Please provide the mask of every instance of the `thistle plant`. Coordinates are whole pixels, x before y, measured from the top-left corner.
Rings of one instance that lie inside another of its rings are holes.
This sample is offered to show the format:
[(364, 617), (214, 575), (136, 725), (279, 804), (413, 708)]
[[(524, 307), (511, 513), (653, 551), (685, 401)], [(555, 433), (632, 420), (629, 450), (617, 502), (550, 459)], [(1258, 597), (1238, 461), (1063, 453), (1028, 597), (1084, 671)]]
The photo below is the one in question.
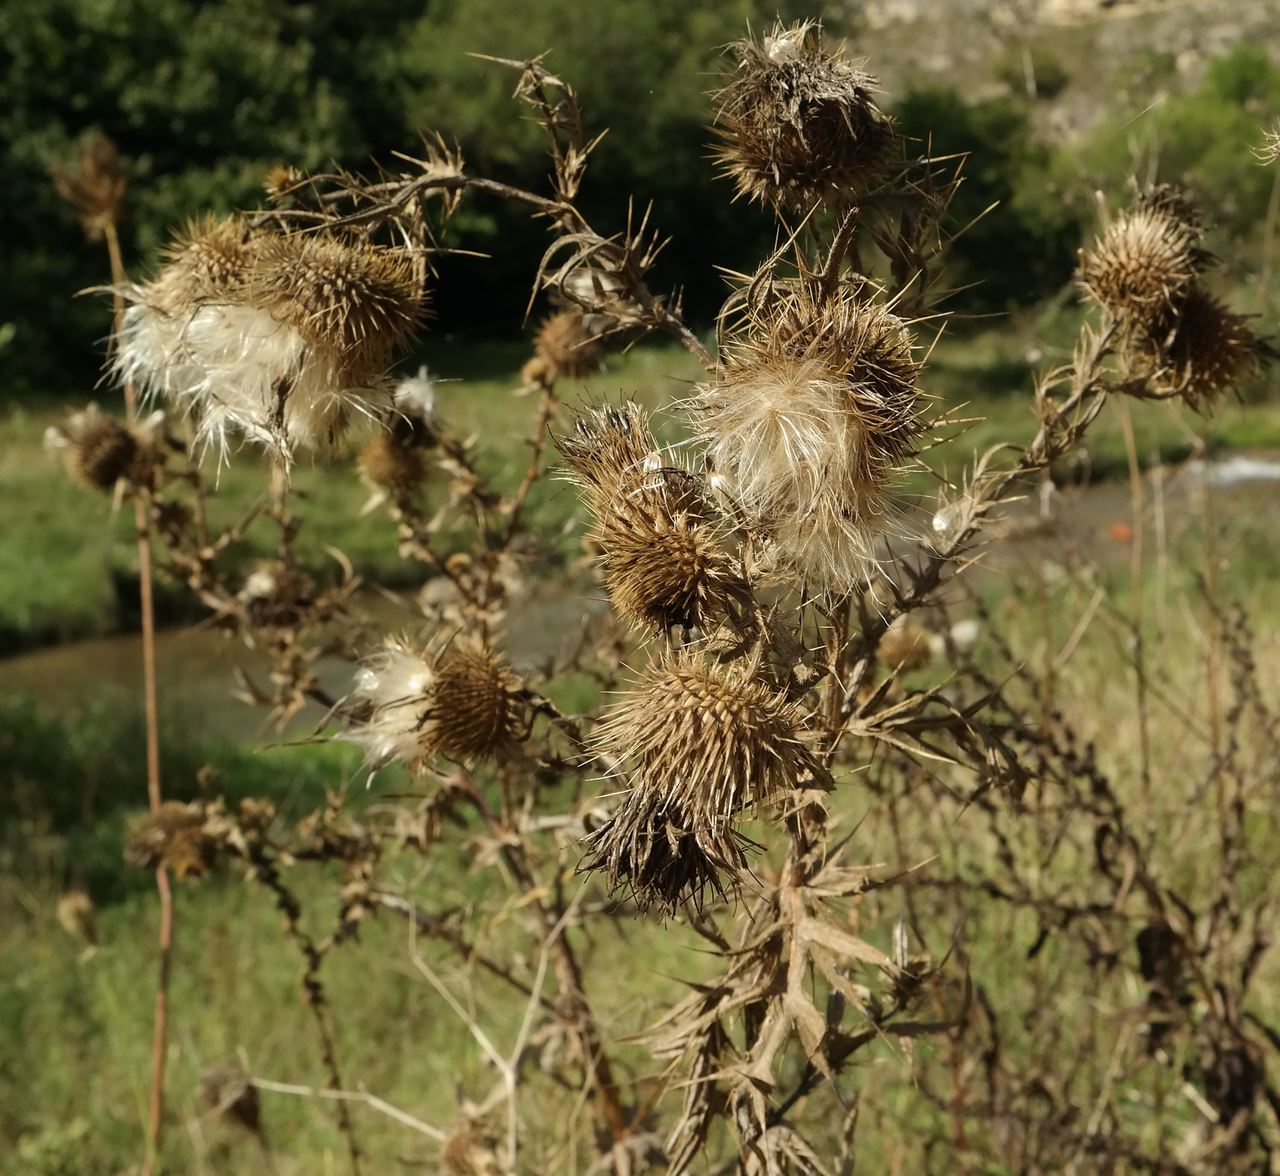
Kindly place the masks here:
[[(377, 1170), (361, 1135), (364, 1110), (427, 1138), (445, 1171), (852, 1171), (863, 1116), (887, 1114), (861, 1066), (888, 1055), (913, 1083), (917, 1041), (953, 1052), (948, 1091), (922, 1053), (918, 1081), (930, 1106), (947, 1106), (957, 1153), (969, 1129), (988, 1166), (1005, 1161), (980, 1106), (998, 1107), (1023, 1171), (1168, 1169), (1181, 1144), (1127, 1130), (1110, 1087), (1095, 1092), (1110, 1121), (1081, 1130), (1066, 1091), (1007, 1066), (989, 977), (971, 971), (962, 936), (976, 890), (1064, 936), (1088, 929), (1098, 958), (1119, 959), (1117, 922), (1140, 897), (1151, 926), (1142, 974), (1202, 1060), (1190, 1079), (1215, 1111), (1204, 1153), (1261, 1157), (1280, 1129), (1258, 1059), (1275, 1048), (1236, 1008), (1250, 981), (1238, 965), (1264, 938), (1240, 913), (1238, 879), (1224, 873), (1214, 899), (1184, 893), (1042, 681), (996, 636), (985, 651), (947, 613), (998, 509), (1072, 451), (1115, 399), (1176, 399), (1204, 412), (1271, 360), (1270, 346), (1208, 290), (1201, 224), (1180, 192), (1141, 191), (1082, 254), (1078, 285), (1092, 308), (1069, 361), (1042, 375), (1028, 400), (1036, 435), (968, 461), (923, 522), (902, 489), (925, 446), (947, 443), (946, 407), (930, 398), (926, 332), (954, 171), (900, 138), (863, 70), (807, 22), (732, 45), (716, 103), (717, 156), (735, 191), (773, 210), (784, 246), (731, 288), (710, 345), (684, 319), (678, 298), (652, 289), (662, 244), (645, 216), (627, 209), (621, 233), (600, 233), (578, 205), (593, 152), (573, 88), (538, 60), (501, 63), (546, 134), (552, 173), (546, 194), (480, 177), (439, 137), (370, 180), (341, 171), (269, 176), (265, 208), (181, 230), (151, 281), (115, 284), (126, 303), (112, 369), (166, 409), (175, 435), (165, 446), (87, 409), (57, 436), (77, 477), (135, 498), (169, 575), (188, 586), (230, 634), (269, 653), (271, 687), (241, 677), (241, 695), (285, 724), (310, 702), (322, 707), (321, 735), (359, 746), (366, 775), (398, 764), (414, 786), (363, 806), (355, 789), (289, 827), (265, 801), (165, 803), (129, 833), (126, 860), (189, 878), (237, 868), (272, 897), (298, 954), (324, 1076), (353, 1171)], [(504, 483), (486, 475), (476, 442), (451, 428), (448, 401), (425, 372), (405, 378), (395, 363), (425, 324), (432, 257), (475, 192), (521, 203), (549, 229), (530, 304), (548, 303), (517, 391), (529, 395), (528, 463)], [(372, 919), (405, 921), (411, 960), (441, 1012), (462, 1019), (497, 1078), (449, 1107), (397, 1109), (363, 1087), (345, 1086), (323, 968)], [(412, 619), (388, 635), (368, 616), (349, 563), (325, 583), (299, 567), (297, 535), (324, 525), (288, 492), (297, 453), (329, 450), (364, 478), (413, 578)], [(511, 606), (556, 567), (529, 518), (532, 488), (552, 476), (571, 484), (607, 608), (584, 609), (580, 632), (537, 666), (519, 660)], [(628, 343), (653, 334), (678, 341), (704, 369), (694, 391), (661, 410), (683, 442), (664, 446), (649, 412), (630, 399), (566, 410), (563, 390)], [(708, 963), (637, 1037), (603, 1012), (598, 938), (624, 929), (637, 954), (673, 933), (698, 942)], [(509, 1051), (418, 951), (419, 939), (451, 953), (526, 1009)], [(211, 533), (202, 453), (261, 465), (267, 493), (249, 517)], [(929, 831), (941, 820), (984, 822), (993, 847), (990, 878), (949, 877), (931, 839), (903, 840), (908, 811)], [(1042, 893), (1019, 855), (1067, 853), (1044, 829), (1061, 827), (1073, 846), (1094, 846), (1098, 866), (1085, 904)], [(210, 1084), (209, 1101), (258, 1132), (293, 1085), (255, 1076)], [(485, 876), (485, 895), (458, 912), (412, 880), (452, 844)], [(329, 861), (339, 866), (338, 921), (326, 937), (309, 931), (292, 876)], [(351, 662), (350, 691), (332, 698), (314, 672), (322, 655)], [(572, 712), (555, 702), (557, 684), (574, 675), (601, 701)], [(1246, 823), (1225, 799), (1219, 815), (1225, 852), (1242, 852)], [(275, 551), (246, 572), (230, 556), (251, 531)], [(1239, 776), (1239, 804), (1268, 795), (1258, 773)], [(1210, 1010), (1197, 1022), (1176, 995), (1190, 984)], [(1257, 673), (1240, 656), (1235, 679), (1244, 708)], [(1036, 1100), (1054, 1103), (1052, 1121), (1031, 1121)]]

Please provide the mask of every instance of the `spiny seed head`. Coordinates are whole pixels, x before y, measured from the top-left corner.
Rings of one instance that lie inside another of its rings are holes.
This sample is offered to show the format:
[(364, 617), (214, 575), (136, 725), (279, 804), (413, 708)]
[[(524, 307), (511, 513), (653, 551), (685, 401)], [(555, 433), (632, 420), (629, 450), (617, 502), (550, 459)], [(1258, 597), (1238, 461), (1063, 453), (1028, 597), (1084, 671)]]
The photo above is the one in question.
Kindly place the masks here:
[(626, 888), (642, 911), (654, 906), (670, 914), (687, 901), (700, 910), (709, 892), (722, 901), (738, 893), (738, 878), (748, 865), (747, 851), (753, 843), (728, 825), (707, 826), (694, 823), (675, 804), (658, 810), (648, 798), (633, 792), (608, 820), (590, 833), (584, 843), (585, 853), (578, 872), (603, 871), (611, 889)]
[(425, 310), (424, 293), (407, 252), (317, 235), (293, 234), (266, 239), (253, 274), (249, 300), (297, 330), (310, 346), (343, 357), (368, 357), (380, 365), (417, 331)]
[(44, 436), (47, 448), (60, 451), (67, 470), (73, 479), (87, 488), (111, 493), (122, 480), (139, 486), (149, 481), (157, 456), (147, 431), (134, 428), (115, 418), (102, 413), (94, 403), (71, 415), (64, 427), (51, 427)]
[(156, 811), (148, 813), (135, 822), (125, 838), (124, 859), (130, 866), (141, 869), (154, 869), (163, 864), (179, 878), (201, 878), (216, 861), (217, 841), (205, 832), (203, 811), (200, 805), (169, 801), (163, 803)]
[(167, 314), (178, 316), (188, 315), (203, 303), (226, 301), (233, 298), (243, 287), (249, 275), (257, 247), (264, 238), (253, 232), (241, 218), (206, 215), (191, 221), (173, 235), (163, 254), (166, 264), (143, 292), (142, 298)]
[(1162, 373), (1159, 382), (1162, 388), (1180, 390), (1190, 406), (1198, 411), (1204, 410), (1262, 370), (1275, 356), (1273, 349), (1253, 333), (1248, 316), (1233, 313), (1198, 282), (1184, 297), (1177, 308), (1153, 327), (1144, 345), (1151, 364)]
[(721, 485), (754, 524), (775, 539), (781, 562), (801, 572), (816, 587), (847, 592), (874, 567), (874, 547), (889, 514), (888, 493), (895, 472), (911, 453), (923, 426), (919, 414), (918, 366), (907, 326), (877, 302), (863, 301), (846, 290), (825, 301), (799, 282), (783, 286), (770, 305), (749, 315), (743, 326), (726, 339), (716, 380), (699, 388), (693, 399), (695, 427)]
[(86, 946), (93, 946), (98, 942), (96, 912), (94, 905), (88, 894), (82, 890), (71, 890), (59, 899), (56, 910), (56, 915), (59, 923), (70, 936)]
[(358, 455), (358, 464), (361, 475), (371, 488), (384, 492), (395, 504), (402, 505), (410, 503), (418, 496), (426, 476), (426, 467), (422, 450), (402, 439), (394, 427), (375, 433)]
[(733, 43), (727, 51), (736, 64), (725, 85), (714, 97), (719, 160), (725, 173), (734, 180), (738, 195), (765, 203), (807, 212), (817, 201), (839, 206), (883, 181), (891, 168), (896, 142), (892, 121), (873, 100), (875, 79), (845, 59), (842, 47), (832, 52), (823, 46), (820, 27), (808, 22), (788, 27), (778, 24), (759, 42), (749, 39)]
[(611, 710), (595, 733), (594, 746), (600, 758), (623, 765), (634, 790), (659, 812), (672, 807), (698, 827), (724, 825), (748, 809), (777, 800), (821, 772), (801, 738), (803, 712), (748, 664), (715, 665), (691, 650), (681, 650), (651, 667)]
[(254, 1134), (260, 1134), (262, 1129), (260, 1100), (258, 1091), (238, 1065), (229, 1063), (209, 1065), (200, 1075), (201, 1100), (212, 1115), (225, 1119)]
[(441, 752), (451, 758), (467, 761), (491, 757), (516, 742), (520, 724), (520, 707), (516, 698), (518, 683), (508, 667), (488, 649), (479, 644), (459, 643), (450, 648), (441, 658), (436, 667), (434, 712), (429, 719)]
[(357, 676), (353, 728), (342, 737), (365, 747), (367, 764), (375, 770), (396, 759), (412, 768), (422, 767), (438, 754), (467, 763), (499, 754), (518, 742), (524, 713), (518, 681), (502, 659), (478, 641), (462, 640), (440, 648), (418, 651), (404, 640), (392, 639), (385, 650), (367, 661)]
[(661, 471), (601, 506), (590, 538), (598, 551), (604, 581), (615, 609), (624, 620), (642, 630), (666, 632), (677, 626), (687, 629), (703, 627), (724, 617), (746, 593), (745, 585), (729, 554), (722, 549), (715, 528), (702, 508), (686, 509), (690, 496), (678, 485), (691, 476), (682, 471)]
[(74, 164), (69, 167), (55, 165), (50, 169), (54, 184), (59, 194), (73, 206), (89, 240), (100, 240), (109, 225), (118, 219), (127, 186), (127, 181), (115, 145), (104, 135), (98, 132), (87, 140)]
[(1149, 206), (1139, 206), (1117, 217), (1080, 258), (1079, 281), (1084, 293), (1128, 328), (1144, 329), (1174, 307), (1196, 280), (1198, 257), (1195, 231), (1167, 210), (1168, 202), (1157, 196)]
[(535, 369), (530, 369), (537, 378), (531, 381), (551, 384), (559, 379), (584, 377), (599, 369), (604, 352), (601, 340), (589, 327), (586, 317), (580, 309), (572, 307), (557, 312), (542, 322), (535, 339), (535, 358), (542, 363)]
[(619, 406), (606, 405), (584, 411), (575, 418), (573, 433), (557, 438), (556, 443), (572, 481), (589, 495), (613, 496), (624, 483), (642, 474), (646, 465), (656, 454), (657, 446), (650, 429), (648, 415), (640, 405), (629, 401)]

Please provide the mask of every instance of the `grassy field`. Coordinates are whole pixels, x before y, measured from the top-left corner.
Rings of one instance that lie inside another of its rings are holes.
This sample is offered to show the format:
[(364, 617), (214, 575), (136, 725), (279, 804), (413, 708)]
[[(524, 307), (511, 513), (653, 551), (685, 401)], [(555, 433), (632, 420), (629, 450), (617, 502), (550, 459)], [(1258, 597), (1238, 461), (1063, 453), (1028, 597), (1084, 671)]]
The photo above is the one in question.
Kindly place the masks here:
[[(0, 651), (116, 631), (136, 624), (130, 516), (71, 484), (53, 456), (41, 450), (44, 431), (75, 405), (11, 406), (0, 418), (0, 500), (12, 504), (0, 541)], [(1043, 322), (1014, 323), (963, 338), (943, 336), (932, 351), (925, 383), (933, 411), (951, 421), (938, 432), (948, 442), (924, 453), (925, 464), (954, 478), (964, 463), (998, 441), (1025, 441), (1037, 427), (1031, 395), (1035, 373), (1067, 358), (1051, 349), (1033, 350), (1032, 338), (1061, 336), (1070, 323), (1057, 317)], [(442, 417), (457, 434), (476, 438), (480, 467), (500, 487), (513, 487), (527, 464), (526, 436), (536, 407), (534, 400), (513, 398), (522, 351), (519, 345), (444, 345), (426, 356), (440, 377), (439, 404)], [(298, 510), (309, 519), (297, 550), (314, 573), (337, 574), (325, 547), (341, 549), (360, 572), (385, 583), (402, 585), (421, 574), (398, 558), (394, 530), (381, 513), (362, 518), (358, 512), (370, 494), (356, 474), (349, 452), (302, 464), (293, 480)], [(1136, 405), (1133, 411), (1136, 446), (1143, 465), (1183, 459), (1203, 444), (1213, 449), (1280, 447), (1280, 408), (1272, 403), (1225, 406), (1208, 422), (1174, 406)], [(567, 405), (633, 396), (654, 408), (669, 408), (689, 392), (699, 373), (694, 361), (680, 349), (649, 346), (611, 359), (604, 371), (561, 391)], [(218, 475), (210, 522), (234, 522), (263, 494), (268, 473), (258, 455), (246, 450)], [(1094, 429), (1080, 472), (1094, 479), (1124, 475), (1127, 466), (1120, 414), (1111, 411)], [(574, 497), (553, 483), (536, 487), (529, 511), (540, 534), (562, 532), (575, 510)], [(171, 619), (192, 615), (185, 594), (161, 582), (161, 611)], [(683, 434), (677, 409), (659, 421), (664, 440), (676, 443)], [(902, 487), (907, 494), (929, 491), (929, 478), (919, 474)], [(249, 542), (238, 554), (247, 563), (264, 552)]]
[[(156, 903), (150, 876), (120, 867), (120, 839), (143, 794), (137, 707), (105, 701), (107, 682), (87, 678), (80, 704), (55, 707), (26, 698), (0, 700), (0, 758), (9, 776), (0, 801), (0, 1167), (5, 1176), (115, 1176), (137, 1162), (146, 1114)], [(284, 936), (269, 894), (227, 872), (180, 890), (171, 1059), (168, 1171), (227, 1176), (342, 1172), (345, 1149), (327, 1102), (304, 1094), (263, 1094), (269, 1161), (252, 1138), (210, 1118), (199, 1100), (199, 1075), (209, 1063), (235, 1060), (253, 1075), (309, 1088), (325, 1081), (308, 1011), (299, 999), (300, 957)], [(1205, 615), (1196, 585), (1212, 566), (1220, 596), (1245, 603), (1261, 633), (1255, 654), (1271, 690), (1280, 664), (1273, 585), (1280, 572), (1274, 500), (1243, 498), (1214, 518), (1190, 509), (1147, 547), (1140, 598), (1154, 682), (1176, 684), (1152, 703), (1150, 768), (1163, 789), (1145, 811), (1170, 873), (1194, 888), (1198, 861), (1212, 850), (1210, 830), (1197, 826), (1191, 784), (1209, 755), (1199, 714), (1206, 698), (1182, 689), (1203, 671)], [(426, 976), (438, 973), (505, 1050), (515, 1038), (524, 1009), (494, 980), (428, 944), (410, 943), (408, 925), (384, 911), (328, 961), (324, 974), (345, 1079), (448, 1132), (464, 1097), (486, 1089), (494, 1078), (462, 1020), (444, 1012)], [(130, 623), (128, 520), (68, 483), (39, 440), (61, 408), (12, 408), (1, 425), (0, 493), (13, 505), (0, 545), (0, 634), (10, 647), (115, 630)], [(1057, 699), (1115, 777), (1134, 789), (1138, 744), (1128, 626), (1135, 595), (1127, 558), (1072, 567), (1050, 539), (1045, 551), (976, 590), (1025, 664), (1049, 665), (1072, 646), (1056, 677)], [(200, 716), (171, 714), (163, 741), (167, 795), (198, 796), (197, 771), (209, 762), (227, 796), (271, 796), (287, 820), (313, 810), (328, 790), (345, 794), (353, 816), (414, 788), (393, 770), (368, 793), (352, 747), (227, 746), (202, 733)], [(938, 409), (969, 425), (962, 441), (925, 453), (926, 464), (955, 475), (966, 454), (1032, 435), (1031, 373), (1057, 357), (1027, 355), (1033, 324), (937, 344), (926, 383)], [(714, 962), (687, 926), (623, 920), (580, 942), (598, 1011), (612, 1038), (636, 1032)], [(430, 358), (441, 375), (440, 412), (457, 432), (476, 436), (483, 467), (502, 485), (519, 479), (534, 402), (511, 398), (520, 350), (448, 348)], [(1056, 942), (1031, 964), (1022, 959), (1037, 930), (1025, 910), (986, 906), (964, 924), (966, 959), (990, 999), (1017, 1008), (1032, 994), (1105, 1035), (1117, 1010), (1095, 1001), (1086, 1011), (1061, 978), (1082, 965)], [(344, 460), (301, 469), (296, 491), (312, 521), (302, 552), (322, 569), (326, 544), (346, 550), (359, 568), (394, 583), (404, 576), (389, 523), (354, 517), (367, 492)], [(916, 858), (979, 881), (989, 877), (999, 846), (974, 813), (936, 811), (906, 831), (871, 816), (855, 779), (843, 783), (832, 808), (871, 860), (884, 861), (904, 834)], [(1197, 448), (1280, 447), (1280, 406), (1226, 406), (1208, 423), (1160, 405), (1133, 405), (1135, 445), (1144, 464), (1180, 458)], [(864, 1159), (869, 1166), (902, 1164), (895, 1138), (938, 1126), (940, 1114), (915, 1088), (913, 1067), (944, 1062), (945, 1044), (923, 1041), (913, 1061), (887, 1042), (868, 1052), (856, 1080), (878, 1090)], [(480, 874), (463, 837), (448, 852), (396, 861), (391, 869), (405, 892), (433, 910), (493, 907), (492, 874)], [(636, 395), (656, 408), (684, 396), (698, 372), (683, 352), (650, 347), (616, 359), (566, 400)], [(436, 1168), (439, 1145), (367, 1107), (353, 1109), (374, 1172)], [(289, 872), (309, 930), (320, 938), (334, 926), (341, 877), (329, 867)], [(84, 886), (98, 903), (99, 945), (87, 950), (57, 924), (56, 899), (70, 886)], [(264, 471), (246, 454), (221, 476), (216, 517), (233, 519), (261, 492)], [(1089, 465), (1096, 476), (1122, 475), (1127, 467), (1121, 415), (1113, 405), (1090, 438)], [(576, 551), (573, 497), (553, 482), (532, 503), (536, 527)], [(520, 941), (520, 911), (498, 908), (481, 947), (502, 958)], [(1155, 1071), (1132, 1105), (1141, 1130), (1143, 1098), (1177, 1098), (1176, 1078)], [(656, 1065), (637, 1047), (621, 1050), (624, 1085), (652, 1077)], [(884, 946), (900, 900), (887, 898), (869, 916), (868, 936)], [(578, 682), (548, 687), (567, 710), (590, 709)], [(1086, 1094), (1107, 1069), (1101, 1056), (1078, 1077)], [(1075, 885), (1091, 867), (1081, 858), (1057, 882)], [(1273, 835), (1271, 814), (1258, 813), (1258, 845)], [(552, 1111), (529, 1102), (520, 1113), (534, 1123)], [(1249, 885), (1267, 885), (1260, 857)], [(675, 419), (663, 425), (666, 440), (681, 436)], [(905, 490), (928, 490), (923, 471)], [(1030, 1035), (1009, 1048), (1035, 1051)]]

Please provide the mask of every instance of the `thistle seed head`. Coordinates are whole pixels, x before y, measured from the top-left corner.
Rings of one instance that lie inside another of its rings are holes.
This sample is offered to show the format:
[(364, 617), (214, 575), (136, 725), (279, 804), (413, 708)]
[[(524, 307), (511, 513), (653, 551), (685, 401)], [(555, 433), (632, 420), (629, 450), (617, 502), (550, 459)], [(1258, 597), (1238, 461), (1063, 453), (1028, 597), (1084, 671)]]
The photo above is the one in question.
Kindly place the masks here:
[(154, 869), (163, 864), (179, 878), (199, 878), (204, 876), (215, 862), (218, 844), (205, 830), (203, 809), (200, 805), (169, 801), (163, 803), (157, 810), (146, 814), (137, 820), (127, 834), (124, 847), (124, 859), (128, 865), (141, 869)]
[(814, 587), (847, 592), (874, 567), (874, 545), (889, 517), (888, 494), (894, 474), (910, 454), (922, 428), (917, 381), (919, 369), (906, 325), (878, 303), (859, 300), (846, 290), (822, 302), (802, 283), (783, 288), (770, 308), (750, 315), (744, 326), (726, 340), (716, 380), (699, 388), (693, 399), (696, 430), (722, 486), (755, 526), (774, 538), (781, 562), (801, 572)]
[(45, 447), (61, 452), (65, 467), (72, 478), (83, 487), (111, 493), (121, 481), (137, 485), (149, 484), (158, 457), (148, 428), (131, 426), (100, 411), (94, 403), (71, 415), (63, 427), (51, 427), (45, 434)]
[(398, 506), (403, 507), (413, 502), (418, 496), (426, 477), (426, 467), (422, 450), (401, 439), (395, 428), (391, 427), (376, 433), (362, 449), (357, 460), (362, 479), (374, 490), (382, 492)]
[(734, 43), (727, 51), (736, 64), (725, 85), (715, 96), (715, 126), (720, 139), (717, 154), (725, 174), (734, 180), (738, 195), (778, 207), (805, 212), (817, 202), (840, 206), (883, 181), (891, 169), (896, 141), (891, 118), (880, 109), (873, 97), (875, 79), (845, 59), (842, 46), (832, 51), (823, 46), (820, 27), (807, 22), (788, 27), (778, 24), (759, 42), (749, 39)]
[(417, 652), (404, 640), (391, 640), (386, 649), (368, 661), (357, 675), (353, 728), (341, 737), (364, 747), (368, 766), (374, 770), (396, 760), (416, 770), (438, 755), (468, 763), (500, 754), (519, 741), (524, 715), (519, 682), (503, 660), (478, 641), (463, 640), (444, 647)]
[(252, 624), (257, 627), (288, 627), (297, 623), (314, 599), (315, 586), (310, 577), (279, 560), (267, 560), (257, 563), (246, 578), (237, 597)]
[(1172, 214), (1173, 198), (1166, 193), (1154, 193), (1150, 201), (1116, 218), (1080, 258), (1079, 281), (1084, 293), (1128, 329), (1145, 329), (1178, 304), (1196, 280), (1198, 267), (1197, 234), (1184, 220)]
[(799, 707), (761, 677), (756, 668), (740, 663), (719, 666), (686, 649), (675, 653), (650, 668), (640, 682), (613, 707), (595, 733), (594, 748), (603, 760), (623, 765), (635, 794), (657, 814), (670, 809), (688, 820), (694, 829), (723, 826), (745, 811), (778, 800), (807, 780), (820, 777), (822, 772), (802, 740), (803, 714)]
[(406, 252), (316, 235), (293, 234), (265, 239), (252, 276), (249, 300), (298, 332), (310, 347), (339, 359), (379, 367), (416, 333), (425, 312), (424, 292)]
[(588, 410), (575, 417), (573, 433), (557, 438), (556, 444), (568, 470), (568, 476), (589, 497), (598, 496), (608, 499), (627, 483), (642, 475), (646, 465), (657, 456), (657, 446), (650, 430), (648, 415), (640, 405), (629, 401), (619, 406), (606, 405)]
[(571, 307), (554, 313), (542, 323), (535, 338), (535, 360), (540, 362), (529, 370), (534, 377), (529, 382), (552, 384), (561, 379), (581, 378), (599, 369), (604, 353), (604, 347), (598, 335), (590, 329), (586, 316), (579, 308)]
[(631, 794), (617, 812), (585, 838), (585, 854), (579, 872), (603, 871), (611, 889), (626, 888), (642, 911), (654, 906), (671, 914), (687, 900), (700, 910), (709, 893), (722, 901), (738, 893), (738, 877), (748, 864), (747, 852), (752, 843), (730, 826), (696, 826), (675, 804), (660, 811), (638, 794)]
[(188, 315), (205, 303), (231, 300), (247, 281), (258, 247), (264, 239), (261, 234), (255, 234), (241, 218), (207, 215), (193, 220), (173, 235), (163, 254), (166, 264), (144, 291), (144, 300), (172, 315)]
[(573, 435), (559, 439), (559, 448), (595, 519), (587, 540), (597, 553), (611, 601), (621, 617), (638, 628), (666, 632), (676, 626), (687, 629), (724, 616), (746, 591), (740, 574), (720, 542), (715, 512), (705, 494), (701, 479), (682, 469), (665, 464), (652, 435), (646, 412), (630, 401), (619, 408), (595, 408), (577, 419)]
[(908, 613), (896, 618), (882, 636), (878, 648), (880, 656), (887, 667), (898, 672), (907, 673), (921, 668), (928, 664), (932, 656), (931, 633)]
[[(615, 609), (624, 620), (641, 630), (667, 632), (677, 626), (686, 629), (704, 627), (724, 617), (746, 593), (746, 587), (729, 554), (721, 547), (715, 528), (702, 509), (687, 510), (680, 505), (681, 489), (670, 489), (660, 474), (600, 507), (591, 537), (598, 552), (604, 580)], [(680, 471), (668, 471), (678, 483), (692, 476)]]
[(98, 132), (86, 142), (72, 167), (53, 166), (50, 170), (54, 184), (60, 196), (72, 205), (88, 238), (95, 241), (101, 239), (107, 228), (118, 220), (127, 185), (127, 181), (116, 148), (110, 139)]
[(1158, 383), (1163, 388), (1181, 391), (1189, 406), (1202, 412), (1261, 371), (1275, 356), (1273, 349), (1253, 332), (1249, 316), (1234, 313), (1197, 282), (1181, 301), (1175, 312), (1169, 314), (1153, 328), (1144, 345), (1151, 363), (1161, 374)]

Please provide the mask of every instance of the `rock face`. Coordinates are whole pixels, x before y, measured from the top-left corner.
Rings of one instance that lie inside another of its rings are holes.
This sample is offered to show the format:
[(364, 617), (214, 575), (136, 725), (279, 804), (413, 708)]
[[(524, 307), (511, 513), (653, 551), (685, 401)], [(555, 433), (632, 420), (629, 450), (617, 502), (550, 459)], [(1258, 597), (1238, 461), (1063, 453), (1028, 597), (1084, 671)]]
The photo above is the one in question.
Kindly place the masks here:
[[(888, 96), (917, 85), (950, 85), (979, 100), (1006, 91), (1030, 51), (1058, 62), (1072, 82), (1055, 100), (1040, 104), (1039, 117), (1052, 137), (1068, 137), (1090, 127), (1117, 95), (1151, 84), (1151, 68), (1164, 69), (1159, 87), (1194, 85), (1208, 60), (1245, 41), (1271, 46), (1280, 55), (1280, 4), (1273, 0), (867, 0), (862, 4), (846, 0), (853, 52), (866, 57)], [(837, 18), (827, 20), (833, 31), (843, 31)]]

